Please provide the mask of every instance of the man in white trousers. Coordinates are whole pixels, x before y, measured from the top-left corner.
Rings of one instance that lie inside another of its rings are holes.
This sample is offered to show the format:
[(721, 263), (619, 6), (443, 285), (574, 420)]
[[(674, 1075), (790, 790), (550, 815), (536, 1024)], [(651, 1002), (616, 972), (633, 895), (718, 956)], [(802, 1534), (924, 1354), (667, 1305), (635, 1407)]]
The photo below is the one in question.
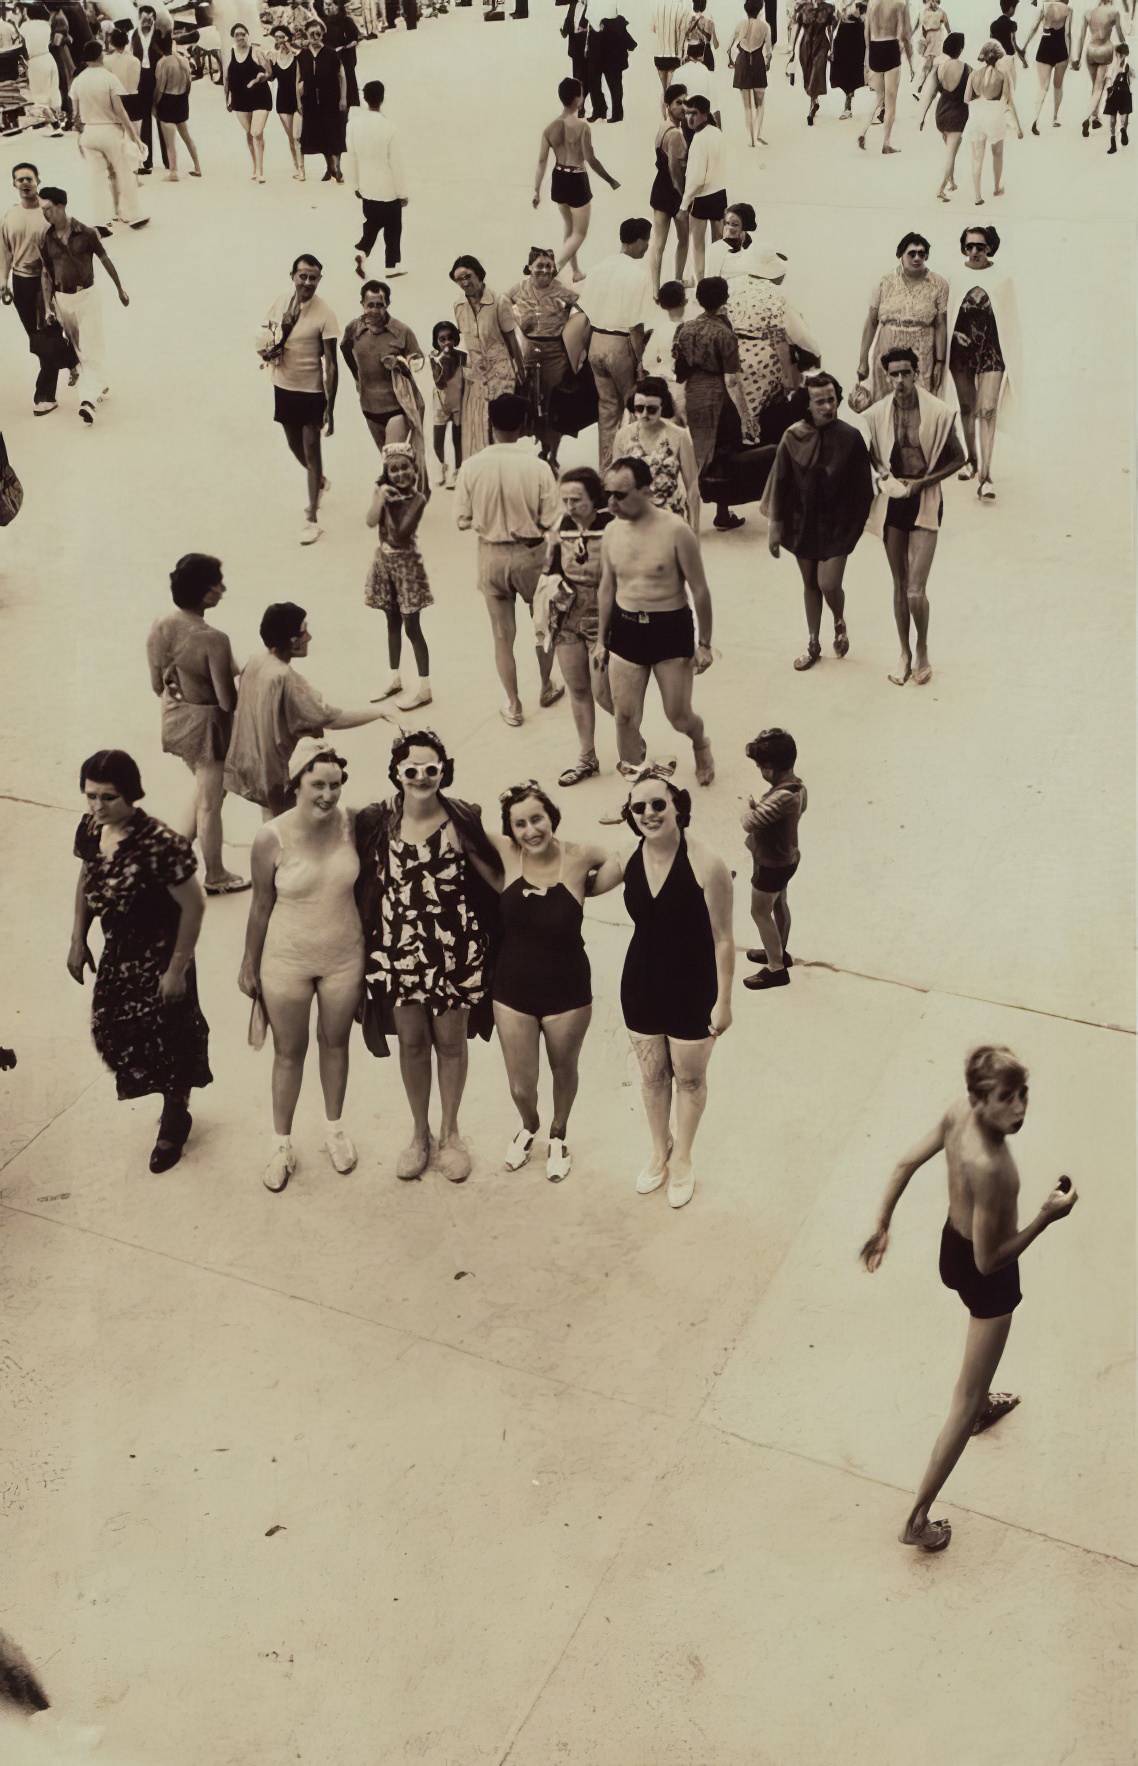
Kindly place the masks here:
[(142, 214), (137, 177), (126, 150), (135, 140), (134, 126), (123, 104), (125, 91), (120, 81), (103, 66), (102, 43), (90, 42), (83, 48), (85, 67), (72, 83), (70, 95), (81, 150), (91, 173), (95, 223), (104, 238), (109, 234), (112, 219), (118, 218), (136, 229), (146, 225), (148, 218)]
[(124, 308), (130, 301), (96, 231), (67, 215), (67, 194), (60, 187), (41, 187), (40, 200), (49, 227), (40, 242), (45, 312), (54, 312), (79, 358), (80, 417), (88, 426), (95, 422), (95, 403), (109, 392), (104, 362), (103, 325), (98, 293), (94, 286), (94, 260), (99, 258), (113, 283)]

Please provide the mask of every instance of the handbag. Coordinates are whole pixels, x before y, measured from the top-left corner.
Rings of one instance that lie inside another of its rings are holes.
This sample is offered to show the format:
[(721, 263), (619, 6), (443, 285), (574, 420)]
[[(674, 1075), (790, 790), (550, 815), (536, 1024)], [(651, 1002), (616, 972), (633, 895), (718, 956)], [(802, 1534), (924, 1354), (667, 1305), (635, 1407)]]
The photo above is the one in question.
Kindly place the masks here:
[(865, 412), (873, 402), (873, 398), (868, 386), (863, 381), (858, 381), (848, 396), (847, 402), (850, 409), (853, 413), (859, 415)]
[(0, 435), (0, 528), (10, 524), (19, 512), (22, 505), (24, 494), (22, 485), (9, 461), (2, 435)]
[(248, 1045), (255, 1050), (260, 1050), (265, 1046), (269, 1023), (262, 994), (258, 991), (252, 1002), (248, 1031)]
[(58, 322), (44, 322), (30, 337), (30, 350), (38, 357), (45, 368), (56, 372), (74, 369), (78, 364), (78, 358), (69, 337)]
[(575, 436), (598, 421), (599, 402), (595, 380), (590, 364), (586, 360), (576, 374), (570, 374), (550, 393), (548, 419), (550, 426), (562, 434)]

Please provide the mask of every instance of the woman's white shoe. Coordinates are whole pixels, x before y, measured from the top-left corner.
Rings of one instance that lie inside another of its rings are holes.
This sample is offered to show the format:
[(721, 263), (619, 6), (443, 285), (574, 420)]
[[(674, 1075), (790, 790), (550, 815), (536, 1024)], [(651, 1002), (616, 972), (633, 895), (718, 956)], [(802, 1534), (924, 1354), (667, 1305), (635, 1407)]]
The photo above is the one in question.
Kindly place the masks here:
[(508, 1147), (504, 1162), (507, 1169), (513, 1171), (521, 1169), (528, 1161), (531, 1154), (536, 1132), (527, 1131), (523, 1127), (516, 1132)]
[(297, 1168), (298, 1161), (292, 1148), (281, 1146), (274, 1151), (262, 1175), (262, 1183), (270, 1192), (279, 1193), (285, 1188), (291, 1176)]
[(348, 1174), (355, 1168), (358, 1158), (357, 1150), (347, 1133), (341, 1129), (328, 1132), (324, 1145), (335, 1170), (341, 1174)]
[(569, 1175), (571, 1168), (571, 1156), (565, 1141), (551, 1138), (548, 1144), (547, 1159), (547, 1178), (552, 1182), (560, 1182)]
[(672, 1208), (680, 1208), (690, 1201), (694, 1192), (695, 1182), (694, 1173), (689, 1163), (686, 1175), (670, 1175), (666, 1200)]
[(638, 1194), (646, 1194), (651, 1193), (660, 1188), (668, 1177), (668, 1167), (666, 1162), (658, 1172), (651, 1171), (651, 1159), (641, 1170), (636, 1180), (636, 1190)]

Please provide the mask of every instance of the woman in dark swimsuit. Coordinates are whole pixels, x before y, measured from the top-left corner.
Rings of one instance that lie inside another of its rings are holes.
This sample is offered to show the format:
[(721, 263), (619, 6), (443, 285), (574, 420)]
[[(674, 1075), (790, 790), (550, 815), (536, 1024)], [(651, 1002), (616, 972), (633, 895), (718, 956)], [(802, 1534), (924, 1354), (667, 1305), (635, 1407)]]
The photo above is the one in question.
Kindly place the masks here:
[(662, 262), (670, 226), (674, 223), (676, 231), (676, 252), (675, 279), (682, 282), (687, 259), (689, 231), (689, 217), (681, 208), (688, 141), (683, 127), (685, 86), (675, 83), (666, 89), (663, 100), (663, 121), (655, 142), (656, 171), (650, 194), (653, 232), (649, 250), (653, 292), (658, 293), (662, 277)]
[(272, 62), (270, 77), (276, 84), (275, 108), (287, 136), (294, 167), (293, 178), (304, 182), (305, 173), (300, 144), (301, 113), (298, 91), (298, 62), (289, 29), (282, 25), (272, 31)]
[(937, 101), (935, 124), (949, 151), (937, 198), (947, 203), (951, 192), (956, 191), (955, 172), (956, 160), (968, 118), (968, 106), (965, 98), (970, 72), (969, 66), (960, 60), (965, 41), (963, 33), (953, 32), (946, 36), (942, 54), (935, 60), (932, 81), (928, 83), (928, 95), (921, 117), (920, 129), (923, 130), (928, 111), (935, 97)]
[(1032, 135), (1040, 135), (1038, 124), (1050, 85), (1053, 95), (1053, 127), (1059, 127), (1058, 115), (1062, 97), (1064, 81), (1071, 55), (1072, 8), (1063, 0), (1044, 0), (1022, 46), (1024, 55), (1037, 32), (1041, 32), (1035, 60), (1040, 88), (1039, 101), (1031, 129)]
[[(625, 961), (621, 986), (622, 1011), (641, 1070), (642, 1092), (653, 1150), (636, 1180), (637, 1193), (648, 1194), (668, 1182), (668, 1202), (674, 1209), (683, 1206), (693, 1194), (692, 1144), (706, 1104), (706, 1069), (716, 1041), (730, 1026), (735, 950), (732, 922), (732, 879), (725, 863), (705, 845), (685, 837), (692, 807), (689, 793), (671, 784), (671, 767), (647, 765), (632, 778), (623, 817), (640, 841), (634, 853), (618, 862), (623, 875), (625, 903), (635, 928)], [(599, 872), (594, 890), (611, 887), (609, 865)], [(675, 1092), (675, 1132), (669, 1128)]]
[(269, 91), (270, 64), (260, 49), (251, 43), (247, 27), (239, 23), (231, 28), (232, 48), (223, 79), (226, 107), (237, 116), (245, 134), (253, 166), (252, 180), (264, 184), (264, 129), (271, 106)]
[(518, 1170), (529, 1160), (538, 1128), (539, 1051), (543, 1038), (553, 1081), (553, 1113), (549, 1133), (546, 1173), (551, 1182), (564, 1180), (572, 1162), (566, 1142), (568, 1118), (578, 1089), (579, 1054), (592, 1014), (590, 970), (581, 932), (584, 899), (592, 875), (610, 863), (609, 889), (620, 881), (615, 856), (600, 846), (558, 841), (559, 809), (535, 781), (529, 779), (501, 794), (503, 836), (489, 836), (504, 868), (500, 875), (473, 859), (487, 881), (499, 890), (502, 934), (493, 981), (494, 1016), (511, 1092), (522, 1121), (505, 1154), (506, 1169)]

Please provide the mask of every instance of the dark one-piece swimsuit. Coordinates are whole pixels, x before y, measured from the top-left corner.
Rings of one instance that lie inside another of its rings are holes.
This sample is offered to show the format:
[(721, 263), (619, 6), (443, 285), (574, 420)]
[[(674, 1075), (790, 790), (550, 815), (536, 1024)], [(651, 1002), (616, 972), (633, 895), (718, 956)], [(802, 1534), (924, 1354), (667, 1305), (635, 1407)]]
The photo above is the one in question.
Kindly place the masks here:
[(657, 896), (652, 895), (645, 875), (642, 845), (631, 857), (625, 871), (624, 901), (635, 928), (624, 965), (621, 987), (622, 1010), (628, 1031), (635, 1036), (666, 1036), (679, 1040), (706, 1040), (718, 990), (714, 938), (704, 893), (691, 867), (684, 834), (670, 870)]
[(582, 936), (583, 906), (562, 881), (543, 889), (520, 877), (504, 889), (500, 898), (502, 940), (494, 972), (493, 1001), (524, 1014), (541, 1020), (591, 1004), (590, 968)]

